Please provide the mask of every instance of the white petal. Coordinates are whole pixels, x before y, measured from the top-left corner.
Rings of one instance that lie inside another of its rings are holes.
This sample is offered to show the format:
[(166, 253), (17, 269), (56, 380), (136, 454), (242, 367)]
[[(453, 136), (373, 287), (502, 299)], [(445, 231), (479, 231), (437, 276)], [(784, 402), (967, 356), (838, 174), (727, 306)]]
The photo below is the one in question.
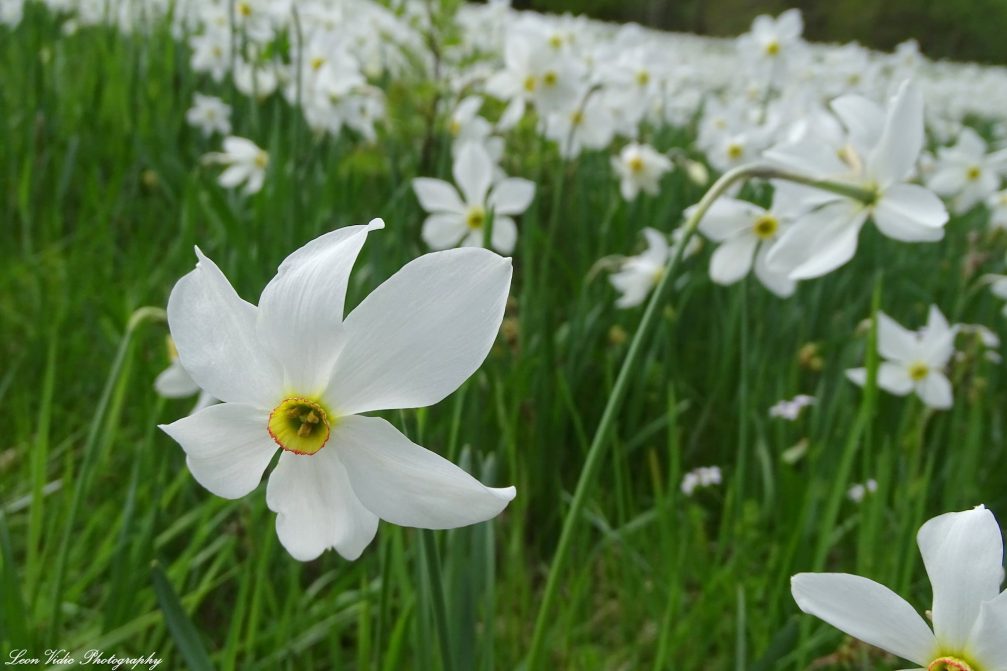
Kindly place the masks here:
[(431, 213), (440, 213), (444, 212), (461, 214), (466, 210), (455, 188), (450, 184), (442, 180), (430, 178), (415, 178), (412, 182), (413, 189), (423, 209)]
[(722, 243), (715, 251), (712, 256), (709, 270), (711, 279), (717, 283), (726, 285), (734, 283), (746, 276), (751, 269), (755, 252), (758, 242), (756, 237), (749, 235), (739, 235)]
[(936, 371), (930, 371), (928, 375), (916, 385), (917, 396), (929, 407), (937, 409), (949, 409), (953, 404), (953, 393), (951, 383), (943, 372)]
[(877, 318), (877, 345), (879, 353), (883, 358), (893, 361), (911, 363), (918, 348), (917, 338), (915, 333), (905, 328), (882, 311), (878, 311)]
[(520, 178), (506, 178), (496, 185), (489, 197), (489, 205), (495, 215), (517, 215), (523, 213), (529, 206), (535, 195), (535, 183), (529, 180)]
[(876, 225), (883, 234), (896, 240), (908, 242), (927, 241), (942, 240), (944, 233), (943, 227), (948, 219), (948, 214), (942, 201), (930, 191), (918, 185), (906, 184), (897, 184), (887, 189), (875, 207), (873, 216)]
[(884, 186), (903, 181), (912, 173), (924, 142), (923, 106), (923, 96), (919, 89), (908, 79), (902, 85), (888, 107), (884, 130), (868, 161), (870, 173)]
[(334, 444), (349, 474), (354, 491), (366, 507), (382, 519), (403, 526), (436, 529), (454, 528), (487, 520), (499, 514), (515, 496), (515, 487), (489, 488), (453, 464), (434, 453), (410, 441), (389, 423), (379, 417), (345, 416), (333, 432)]
[(786, 298), (792, 295), (796, 288), (796, 282), (788, 278), (786, 274), (777, 272), (771, 269), (765, 261), (771, 246), (764, 243), (760, 247), (756, 255), (754, 267), (754, 272), (762, 284), (768, 289), (780, 298)]
[(217, 496), (230, 499), (240, 498), (254, 490), (278, 447), (267, 431), (269, 412), (233, 402), (210, 406), (168, 425), (160, 425), (161, 429), (181, 445), (187, 456), (186, 462), (195, 479), (204, 487)]
[(460, 241), (469, 231), (463, 215), (454, 213), (438, 213), (429, 215), (424, 222), (421, 232), (422, 239), (429, 247), (435, 250), (447, 249), (458, 245)]
[(895, 364), (890, 362), (883, 362), (879, 365), (878, 372), (878, 386), (888, 392), (897, 395), (903, 396), (909, 393), (913, 388), (913, 382), (904, 366)]
[(460, 149), (453, 165), (453, 176), (461, 191), (467, 204), (472, 205), (485, 203), (487, 193), (493, 177), (493, 162), (484, 147), (479, 142), (467, 142)]
[(806, 215), (782, 234), (767, 258), (770, 267), (782, 272), (789, 271), (789, 277), (796, 280), (819, 277), (847, 263), (855, 254), (860, 230), (866, 218), (866, 211), (859, 208), (850, 201), (842, 200), (832, 202)]
[(156, 392), (160, 395), (167, 398), (182, 398), (193, 395), (200, 391), (198, 386), (178, 361), (173, 361), (171, 365), (159, 374), (155, 380), (154, 385)]
[(845, 372), (846, 377), (852, 382), (861, 387), (865, 386), (867, 381), (867, 368), (855, 368), (853, 369), (847, 369)]
[[(731, 198), (719, 198), (708, 210), (699, 224), (699, 230), (707, 237), (714, 241), (721, 242), (751, 228), (757, 218), (767, 212), (763, 208), (751, 203)], [(691, 216), (691, 208), (686, 212), (686, 216)]]
[(316, 558), (329, 548), (333, 548), (345, 559), (352, 560), (357, 559), (376, 534), (378, 517), (365, 508), (354, 492), (331, 436), (329, 443), (314, 455), (299, 455), (284, 451), (268, 480), (266, 495), (267, 506), (277, 514), (276, 525), (278, 537), (291, 556), (300, 561), (308, 561)]
[(508, 255), (512, 253), (516, 244), (517, 236), (517, 227), (515, 222), (511, 217), (505, 216), (494, 216), (491, 244), (493, 248), (501, 254)]
[(943, 196), (950, 196), (955, 194), (962, 190), (966, 183), (967, 179), (965, 170), (959, 164), (952, 164), (938, 169), (927, 182), (928, 188)]
[(670, 251), (670, 247), (667, 235), (662, 232), (650, 227), (645, 227), (642, 231), (648, 248), (638, 257), (658, 268), (663, 268), (667, 263)]
[(1007, 590), (993, 600), (985, 602), (981, 607), (979, 616), (973, 628), (966, 650), (985, 671), (1007, 671)]
[(981, 507), (969, 511), (943, 514), (926, 522), (918, 533), (917, 539), (934, 592), (932, 612), (935, 633), (942, 647), (955, 650), (962, 649), (978, 616), (982, 602), (997, 598), (1003, 577), (1003, 542), (997, 521), (989, 510)]
[(459, 387), (479, 366), (488, 354), (500, 327), (509, 290), (512, 269), (510, 260), (483, 249), (465, 248), (427, 254), (409, 263), (365, 298), (344, 322), (345, 344), (336, 362), (326, 397), (339, 414), (355, 414), (374, 410), (422, 407), (436, 403)]
[(257, 324), (257, 331), (262, 342), (268, 346), (283, 368), (285, 385), (303, 395), (320, 393), (327, 384), (332, 363), (338, 350), (337, 335), (342, 321), (345, 297), (351, 270), (369, 231), (383, 228), (383, 221), (376, 219), (367, 225), (344, 227), (316, 238), (286, 258), (279, 267), (277, 274), (264, 289), (260, 297)]
[(872, 147), (878, 142), (884, 127), (885, 115), (884, 111), (877, 103), (858, 95), (845, 95), (837, 98), (830, 103), (830, 107), (836, 114), (849, 132), (851, 142), (857, 148)]
[(900, 657), (925, 666), (933, 659), (936, 646), (934, 636), (921, 616), (903, 599), (886, 587), (874, 581), (856, 575), (823, 573), (819, 574), (800, 574), (793, 577), (791, 583), (792, 593), (801, 610), (817, 617), (855, 638)]
[(267, 408), (275, 406), (282, 383), (282, 375), (278, 365), (257, 337), (255, 328), (257, 309), (239, 297), (218, 267), (197, 249), (196, 253), (199, 260), (195, 269), (177, 281), (168, 300), (167, 313), (170, 330), (182, 364), (199, 387), (222, 401), (245, 403)]
[(253, 167), (246, 164), (237, 164), (229, 167), (218, 177), (218, 182), (222, 187), (230, 189), (247, 180), (254, 173)]

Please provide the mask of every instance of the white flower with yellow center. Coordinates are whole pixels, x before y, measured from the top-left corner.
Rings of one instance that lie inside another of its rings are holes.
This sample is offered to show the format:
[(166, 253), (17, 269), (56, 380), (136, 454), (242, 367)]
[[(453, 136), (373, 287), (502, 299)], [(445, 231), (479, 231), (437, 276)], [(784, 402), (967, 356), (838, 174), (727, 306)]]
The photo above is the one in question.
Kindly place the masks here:
[(225, 103), (219, 98), (195, 93), (193, 105), (186, 113), (186, 120), (192, 126), (199, 129), (205, 137), (216, 132), (225, 135), (231, 132), (230, 118), (231, 114), (231, 107)]
[(634, 201), (641, 190), (651, 195), (655, 195), (659, 193), (661, 178), (673, 168), (671, 160), (648, 145), (636, 143), (630, 143), (623, 148), (618, 157), (612, 157), (611, 164), (613, 169), (620, 180), (620, 193), (626, 201)]
[(937, 161), (934, 172), (927, 182), (929, 188), (950, 200), (952, 210), (958, 214), (964, 213), (996, 192), (1001, 184), (1002, 173), (1007, 169), (1007, 152), (1002, 151), (987, 153), (987, 144), (972, 128), (966, 127), (961, 132), (955, 145), (938, 150)]
[(886, 587), (872, 580), (855, 575), (834, 573), (804, 573), (792, 577), (792, 594), (801, 610), (825, 621), (851, 636), (918, 665), (913, 671), (1007, 671), (1007, 591), (999, 591), (1004, 578), (1004, 545), (999, 525), (991, 512), (981, 505), (972, 510), (941, 515), (925, 523), (918, 533), (917, 540), (933, 590), (932, 629), (914, 607)]
[(203, 159), (203, 163), (216, 163), (228, 166), (218, 179), (218, 183), (225, 188), (231, 189), (245, 183), (244, 192), (252, 195), (262, 189), (269, 160), (269, 154), (248, 139), (232, 136), (228, 136), (223, 143), (224, 152), (207, 154)]
[(620, 295), (615, 304), (620, 308), (630, 308), (640, 305), (662, 277), (671, 254), (673, 250), (666, 235), (655, 229), (647, 227), (642, 230), (648, 248), (641, 254), (623, 259), (619, 269), (610, 278), (610, 282)]
[[(883, 360), (878, 368), (877, 383), (879, 387), (895, 395), (904, 396), (913, 391), (929, 407), (940, 409), (950, 408), (953, 402), (952, 385), (943, 371), (954, 353), (954, 341), (959, 329), (958, 325), (951, 327), (937, 306), (931, 306), (926, 327), (917, 333), (906, 329), (882, 312), (878, 313), (877, 347)], [(863, 368), (847, 370), (847, 377), (861, 387), (866, 383), (867, 371)]]
[(504, 254), (511, 254), (516, 243), (517, 229), (513, 216), (522, 214), (529, 206), (535, 195), (535, 184), (527, 179), (506, 177), (497, 180), (494, 174), (494, 164), (487, 150), (478, 142), (466, 142), (458, 151), (453, 164), (453, 176), (458, 188), (443, 180), (432, 178), (414, 178), (412, 185), (420, 204), (429, 215), (424, 222), (421, 235), (427, 245), (436, 250), (459, 246), (484, 246), (487, 225), (492, 214), (492, 227), (490, 233), (490, 247)]
[(786, 274), (774, 271), (766, 262), (766, 257), (772, 245), (786, 229), (789, 224), (781, 214), (748, 202), (726, 197), (716, 200), (700, 222), (699, 229), (705, 236), (720, 244), (711, 257), (710, 278), (719, 284), (729, 285), (741, 280), (754, 268), (755, 274), (764, 286), (780, 297), (787, 297), (793, 294), (797, 282), (788, 278)]
[(495, 339), (503, 315), (511, 278), (511, 261), (479, 248), (430, 253), (409, 263), (365, 298), (344, 320), (343, 307), (350, 271), (369, 231), (384, 227), (379, 219), (366, 226), (348, 227), (323, 235), (290, 255), (263, 291), (257, 307), (241, 299), (215, 264), (197, 249), (197, 268), (177, 282), (168, 301), (168, 322), (183, 366), (202, 389), (224, 401), (162, 428), (185, 449), (188, 467), (198, 482), (218, 496), (235, 499), (254, 491), (278, 449), (281, 455), (266, 485), (266, 505), (277, 514), (276, 527), (280, 541), (295, 559), (311, 560), (330, 547), (349, 560), (358, 557), (375, 535), (379, 518), (399, 525), (435, 529), (451, 528), (484, 521), (500, 513), (515, 495), (514, 487), (491, 489), (441, 457), (411, 442), (387, 421), (361, 414), (388, 409), (424, 407), (438, 402), (459, 387), (482, 363)]

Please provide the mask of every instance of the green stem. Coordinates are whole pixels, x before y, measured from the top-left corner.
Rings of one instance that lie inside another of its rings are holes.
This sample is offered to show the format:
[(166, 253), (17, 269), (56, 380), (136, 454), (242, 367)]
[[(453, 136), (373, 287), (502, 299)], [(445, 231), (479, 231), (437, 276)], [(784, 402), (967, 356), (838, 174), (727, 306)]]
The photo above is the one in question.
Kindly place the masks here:
[(450, 633), (443, 585), (440, 572), (441, 568), (433, 532), (429, 530), (420, 530), (422, 545), (433, 601), (434, 618), (442, 654), (442, 666), (445, 671), (453, 671), (454, 667)]
[(588, 492), (593, 484), (602, 463), (608, 436), (625, 397), (645, 340), (653, 326), (675, 270), (680, 262), (687, 244), (703, 217), (717, 199), (734, 183), (752, 177), (775, 177), (779, 173), (770, 167), (754, 165), (737, 167), (721, 176), (699, 202), (684, 225), (686, 232), (669, 261), (661, 278), (648, 303), (638, 328), (632, 340), (593, 438), (572, 499), (569, 511), (564, 522), (537, 616), (527, 659), (527, 670), (532, 671), (541, 667), (546, 627), (550, 620), (560, 578), (563, 574), (572, 542), (574, 529), (585, 506)]
[(137, 310), (130, 317), (126, 330), (121, 339), (107, 380), (97, 405), (87, 437), (82, 449), (82, 461), (78, 472), (70, 509), (67, 515), (53, 573), (53, 601), (49, 629), (49, 640), (58, 640), (62, 613), (62, 592), (70, 541), (73, 534), (76, 520), (90, 477), (90, 473), (97, 450), (98, 439), (113, 393), (123, 369), (135, 330), (145, 321), (152, 319), (162, 320), (166, 318), (165, 311), (158, 308), (145, 307)]

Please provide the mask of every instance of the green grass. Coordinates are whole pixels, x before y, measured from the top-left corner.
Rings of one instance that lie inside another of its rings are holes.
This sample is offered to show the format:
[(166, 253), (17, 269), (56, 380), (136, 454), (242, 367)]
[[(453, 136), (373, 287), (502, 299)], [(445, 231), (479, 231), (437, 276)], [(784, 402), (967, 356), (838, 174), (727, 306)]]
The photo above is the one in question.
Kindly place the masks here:
[[(306, 565), (290, 559), (277, 540), (262, 488), (234, 503), (211, 496), (186, 471), (182, 450), (155, 427), (189, 412), (191, 401), (162, 401), (152, 391), (153, 378), (166, 366), (165, 325), (154, 312), (128, 330), (132, 315), (143, 306), (163, 307), (173, 282), (194, 265), (194, 243), (215, 259), (245, 298), (253, 301), (287, 253), (326, 230), (382, 216), (388, 228), (370, 236), (355, 270), (350, 306), (423, 249), (418, 232), (423, 217), (408, 182), (420, 172), (417, 138), (433, 92), (400, 84), (389, 92), (391, 120), (374, 145), (347, 138), (314, 141), (298, 116), (276, 97), (258, 105), (191, 73), (185, 52), (164, 30), (135, 40), (98, 28), (62, 38), (51, 16), (32, 6), (18, 31), (0, 31), (0, 436), (0, 659), (11, 650), (58, 648), (164, 658), (166, 668), (276, 669), (443, 669), (431, 574), (442, 581), (453, 669), (515, 669), (527, 652), (556, 542), (590, 444), (626, 353), (644, 310), (616, 310), (608, 281), (589, 272), (600, 257), (639, 250), (641, 227), (670, 230), (703, 192), (678, 172), (665, 179), (661, 196), (622, 204), (604, 154), (587, 155), (567, 166), (526, 127), (509, 141), (505, 170), (538, 182), (537, 200), (521, 220), (514, 281), (504, 334), (479, 372), (458, 392), (431, 409), (387, 415), (413, 438), (494, 484), (516, 484), (519, 496), (500, 518), (471, 528), (426, 534), (385, 524), (361, 559), (350, 564), (331, 552)], [(952, 220), (945, 243), (906, 246), (865, 230), (856, 261), (782, 302), (751, 282), (726, 289), (706, 278), (707, 252), (685, 261), (647, 339), (573, 535), (544, 641), (551, 669), (802, 669), (845, 646), (839, 669), (898, 668), (797, 610), (788, 592), (791, 573), (824, 569), (861, 573), (886, 583), (924, 610), (931, 594), (913, 538), (929, 516), (986, 502), (1004, 520), (1007, 508), (1001, 367), (973, 355), (955, 368), (956, 402), (952, 412), (928, 413), (915, 399), (865, 395), (842, 377), (843, 369), (864, 364), (867, 338), (858, 327), (876, 305), (909, 326), (921, 325), (932, 301), (953, 320), (988, 324), (1003, 334), (999, 305), (961, 268), (971, 230), (990, 259), (981, 272), (1002, 270), (1005, 240), (986, 234), (983, 212)], [(235, 104), (235, 132), (270, 150), (272, 162), (265, 190), (249, 199), (224, 192), (198, 157), (218, 147), (183, 124), (194, 91), (217, 93)], [(725, 485), (686, 498), (678, 489), (684, 471), (712, 463), (724, 468)], [(795, 425), (768, 418), (769, 405), (803, 391), (819, 402)], [(428, 177), (449, 174), (449, 138), (438, 130)], [(880, 489), (858, 506), (845, 499), (846, 488), (873, 476)], [(664, 132), (651, 138), (660, 148), (686, 144), (690, 134)], [(802, 365), (798, 352), (815, 342), (821, 370)], [(781, 455), (803, 439), (808, 452), (794, 465)], [(435, 544), (440, 567), (428, 567), (423, 544)]]

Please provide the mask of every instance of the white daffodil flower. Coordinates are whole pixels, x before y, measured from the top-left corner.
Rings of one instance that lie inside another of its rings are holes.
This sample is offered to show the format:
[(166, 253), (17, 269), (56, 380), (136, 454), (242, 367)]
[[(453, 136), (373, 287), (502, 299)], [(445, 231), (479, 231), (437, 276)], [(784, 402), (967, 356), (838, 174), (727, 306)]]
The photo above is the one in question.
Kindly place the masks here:
[(986, 200), (986, 205), (990, 212), (989, 227), (996, 229), (1007, 229), (1007, 190), (1003, 190), (992, 194)]
[(1007, 152), (1003, 151), (988, 153), (985, 141), (972, 128), (966, 127), (961, 131), (955, 146), (939, 149), (934, 173), (927, 182), (928, 187), (943, 197), (950, 199), (952, 210), (957, 214), (962, 214), (995, 193), (1000, 186), (1002, 174), (1007, 167)]
[(671, 160), (648, 145), (633, 142), (623, 148), (618, 157), (612, 157), (611, 164), (613, 169), (620, 180), (620, 193), (626, 201), (634, 201), (641, 190), (651, 195), (657, 195), (660, 188), (660, 181), (664, 174), (671, 170), (672, 166)]
[(200, 130), (204, 136), (209, 136), (215, 132), (225, 135), (231, 133), (231, 125), (230, 121), (231, 107), (215, 96), (207, 96), (195, 93), (193, 106), (186, 113), (186, 121), (192, 126)]
[(753, 21), (750, 32), (740, 36), (737, 40), (738, 53), (746, 65), (754, 65), (757, 70), (764, 71), (772, 81), (778, 80), (784, 71), (787, 63), (793, 58), (795, 52), (800, 48), (803, 29), (803, 19), (799, 9), (789, 9), (775, 18), (768, 15), (757, 16)]
[(380, 219), (366, 226), (346, 227), (321, 236), (287, 257), (254, 306), (239, 297), (216, 265), (197, 249), (197, 267), (176, 284), (167, 303), (168, 321), (182, 364), (199, 386), (223, 402), (161, 428), (183, 447), (194, 479), (217, 496), (236, 499), (253, 491), (278, 450), (282, 451), (266, 487), (266, 503), (277, 514), (276, 527), (280, 541), (296, 560), (311, 560), (330, 547), (347, 559), (356, 559), (375, 536), (379, 518), (403, 526), (444, 529), (485, 521), (500, 513), (515, 495), (514, 487), (490, 489), (448, 461), (410, 441), (385, 420), (362, 414), (381, 410), (425, 407), (441, 401), (474, 373), (489, 352), (501, 324), (512, 272), (510, 260), (481, 249), (461, 249), (427, 254), (405, 265), (343, 318), (344, 299), (350, 271), (369, 231), (384, 227)]
[(197, 402), (190, 412), (192, 414), (214, 403), (216, 399), (199, 387), (179, 361), (177, 350), (171, 337), (167, 336), (167, 346), (170, 363), (168, 367), (155, 378), (154, 385), (155, 390), (161, 397), (173, 399), (190, 397), (198, 394)]
[[(884, 360), (879, 366), (877, 381), (879, 387), (895, 395), (904, 396), (913, 391), (929, 407), (940, 409), (950, 408), (953, 402), (952, 385), (943, 371), (954, 353), (954, 342), (959, 326), (949, 326), (945, 317), (936, 306), (931, 306), (926, 327), (918, 332), (909, 331), (882, 312), (878, 312), (878, 330), (877, 334), (878, 352)], [(847, 377), (861, 387), (866, 383), (867, 373), (866, 368), (857, 368), (846, 371)]]
[(610, 277), (610, 281), (614, 288), (621, 293), (616, 302), (618, 308), (631, 308), (641, 304), (663, 275), (672, 250), (666, 235), (652, 228), (644, 228), (642, 232), (646, 240), (647, 249), (639, 255), (626, 258), (622, 263), (619, 270)]
[(218, 183), (225, 188), (232, 189), (243, 183), (245, 184), (243, 191), (250, 195), (258, 192), (263, 186), (265, 175), (269, 162), (269, 155), (250, 140), (234, 136), (228, 136), (223, 143), (224, 152), (206, 154), (203, 159), (203, 163), (216, 163), (228, 166), (218, 179)]
[(800, 194), (805, 212), (773, 248), (767, 260), (770, 266), (787, 272), (792, 279), (806, 279), (821, 276), (847, 263), (855, 255), (860, 231), (869, 216), (884, 235), (900, 241), (935, 241), (942, 238), (948, 214), (940, 198), (921, 186), (907, 183), (914, 169), (924, 141), (923, 100), (920, 91), (908, 81), (902, 84), (886, 112), (869, 100), (856, 96), (845, 96), (833, 101), (832, 108), (848, 130), (848, 144), (838, 154), (809, 134), (800, 141), (779, 146), (766, 152), (766, 157), (778, 164), (814, 178), (847, 184), (872, 196), (869, 202), (817, 189), (791, 187), (787, 191), (795, 197)]
[(1004, 548), (1000, 527), (992, 513), (981, 505), (973, 510), (944, 514), (926, 522), (919, 531), (917, 540), (933, 590), (932, 629), (914, 607), (886, 587), (868, 578), (842, 573), (806, 573), (793, 576), (791, 583), (793, 597), (802, 611), (817, 617), (855, 638), (918, 665), (910, 671), (1007, 671), (1007, 591), (999, 591), (1004, 578), (1003, 558)]
[(436, 250), (446, 249), (459, 245), (467, 247), (479, 247), (484, 245), (485, 227), (492, 215), (491, 247), (504, 254), (512, 253), (516, 243), (517, 229), (513, 216), (521, 214), (528, 208), (535, 195), (535, 183), (521, 178), (505, 178), (494, 183), (494, 165), (486, 149), (478, 143), (470, 142), (460, 148), (453, 164), (453, 177), (461, 192), (448, 182), (432, 178), (414, 178), (412, 185), (420, 204), (429, 215), (423, 223), (422, 237), (428, 246)]
[(742, 279), (754, 268), (756, 276), (764, 286), (778, 296), (786, 298), (793, 294), (796, 283), (784, 274), (773, 270), (766, 262), (766, 257), (773, 244), (785, 231), (789, 224), (782, 215), (749, 202), (728, 198), (722, 198), (714, 202), (699, 224), (699, 230), (707, 237), (720, 244), (711, 256), (710, 277), (716, 283), (726, 285), (732, 284)]

